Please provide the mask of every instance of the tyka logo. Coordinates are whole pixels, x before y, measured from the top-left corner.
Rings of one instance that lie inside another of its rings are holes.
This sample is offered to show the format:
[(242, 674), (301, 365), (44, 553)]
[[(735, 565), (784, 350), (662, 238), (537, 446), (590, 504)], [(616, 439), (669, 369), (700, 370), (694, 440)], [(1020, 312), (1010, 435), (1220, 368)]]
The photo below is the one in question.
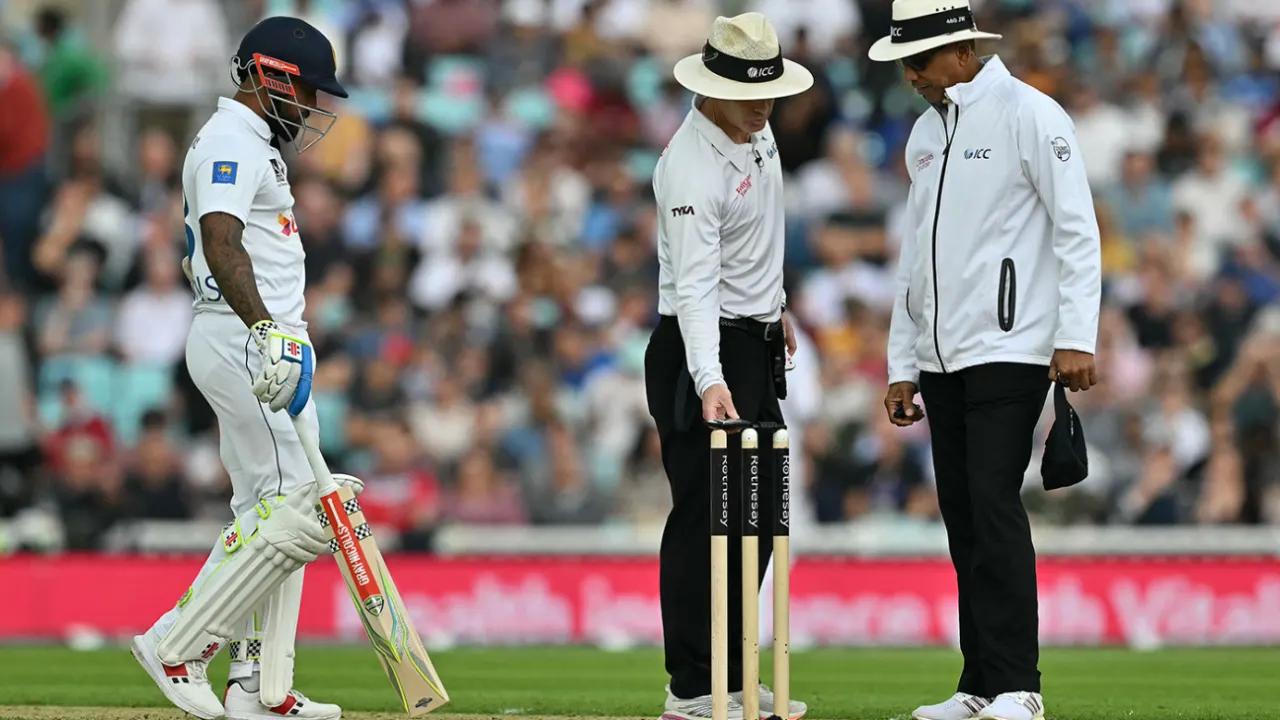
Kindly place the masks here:
[(983, 148), (981, 149), (966, 149), (964, 153), (965, 159), (990, 159), (991, 149), (989, 148)]
[(686, 205), (687, 206), (682, 206), (671, 208), (671, 213), (673, 217), (686, 216), (692, 216), (696, 214), (692, 206)]

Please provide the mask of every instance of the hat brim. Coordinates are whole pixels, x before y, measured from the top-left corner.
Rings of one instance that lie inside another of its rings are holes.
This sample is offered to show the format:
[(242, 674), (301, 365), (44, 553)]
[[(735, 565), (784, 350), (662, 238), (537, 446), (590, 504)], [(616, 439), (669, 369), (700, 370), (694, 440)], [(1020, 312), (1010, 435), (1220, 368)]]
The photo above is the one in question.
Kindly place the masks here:
[(905, 43), (894, 43), (890, 36), (883, 37), (872, 45), (868, 53), (871, 60), (879, 62), (890, 62), (898, 60), (946, 45), (967, 40), (995, 40), (1002, 39), (1002, 35), (968, 29), (957, 32)]
[(681, 59), (674, 67), (673, 74), (677, 82), (685, 88), (701, 96), (725, 100), (754, 100), (786, 97), (802, 93), (812, 87), (814, 80), (812, 73), (802, 65), (788, 59), (783, 58), (783, 72), (776, 78), (765, 82), (745, 83), (725, 78), (710, 71), (703, 64), (701, 54), (694, 54)]

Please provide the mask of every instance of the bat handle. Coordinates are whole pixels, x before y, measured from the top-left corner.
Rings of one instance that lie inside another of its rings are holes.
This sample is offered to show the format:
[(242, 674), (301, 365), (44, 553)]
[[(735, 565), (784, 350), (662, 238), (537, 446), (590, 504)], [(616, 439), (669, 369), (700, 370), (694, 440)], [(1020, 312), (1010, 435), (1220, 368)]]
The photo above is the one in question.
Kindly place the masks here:
[(318, 492), (318, 496), (322, 497), (338, 490), (338, 485), (333, 478), (328, 466), (319, 448), (319, 442), (316, 433), (310, 425), (299, 415), (291, 418), (295, 429), (316, 481)]

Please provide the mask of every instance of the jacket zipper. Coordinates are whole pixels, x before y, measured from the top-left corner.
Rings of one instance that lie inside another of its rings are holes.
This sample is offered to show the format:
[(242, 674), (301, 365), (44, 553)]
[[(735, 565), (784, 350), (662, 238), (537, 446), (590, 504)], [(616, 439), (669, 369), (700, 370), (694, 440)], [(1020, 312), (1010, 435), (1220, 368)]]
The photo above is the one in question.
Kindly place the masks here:
[[(943, 120), (944, 130), (947, 140), (944, 150), (944, 160), (941, 171), (935, 209), (935, 215), (932, 233), (932, 265), (934, 300), (933, 319), (933, 331), (935, 350), (942, 373), (947, 372), (940, 348), (938, 325), (939, 311), (939, 302), (937, 254), (938, 233), (943, 187), (951, 148), (956, 132), (949, 130), (947, 122), (947, 112), (940, 110)], [(958, 131), (959, 106), (956, 105), (956, 116), (955, 131)]]

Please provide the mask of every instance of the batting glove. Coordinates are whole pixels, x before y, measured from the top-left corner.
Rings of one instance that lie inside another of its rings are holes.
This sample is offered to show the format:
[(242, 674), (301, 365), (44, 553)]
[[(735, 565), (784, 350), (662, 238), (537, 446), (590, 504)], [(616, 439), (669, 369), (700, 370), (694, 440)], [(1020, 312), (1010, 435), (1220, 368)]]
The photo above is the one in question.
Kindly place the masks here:
[(274, 412), (284, 409), (292, 416), (298, 416), (307, 404), (311, 390), (314, 367), (314, 356), (312, 348), (306, 340), (284, 333), (274, 321), (264, 320), (255, 323), (251, 329), (251, 335), (257, 344), (261, 359), (261, 369), (253, 384), (253, 392), (257, 398)]

